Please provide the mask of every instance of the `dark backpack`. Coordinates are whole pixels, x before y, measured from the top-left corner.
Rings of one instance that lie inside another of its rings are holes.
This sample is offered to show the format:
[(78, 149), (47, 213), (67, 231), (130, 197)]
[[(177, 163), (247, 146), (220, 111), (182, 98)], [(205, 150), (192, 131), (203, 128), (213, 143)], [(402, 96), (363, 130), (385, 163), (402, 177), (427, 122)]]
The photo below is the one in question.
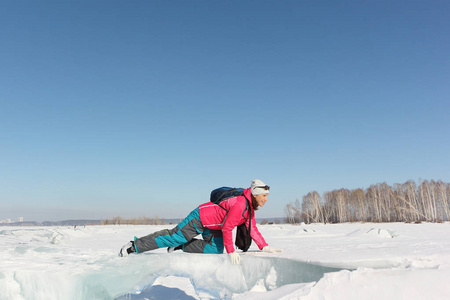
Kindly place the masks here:
[[(250, 233), (251, 229), (251, 218), (250, 205), (249, 201), (245, 196), (242, 188), (221, 187), (216, 189), (211, 192), (210, 201), (223, 209), (228, 212), (224, 207), (220, 205), (221, 202), (232, 197), (243, 196), (247, 199), (246, 203), (247, 205), (246, 210), (248, 211), (249, 227), (247, 228), (244, 223), (238, 226), (237, 225), (235, 245), (244, 252), (248, 250), (252, 242)], [(246, 217), (243, 215), (244, 219)]]
[(241, 188), (222, 187), (220, 188), (214, 189), (211, 193), (210, 197), (210, 201), (215, 204), (219, 205), (220, 207), (228, 212), (225, 208), (220, 205), (221, 202), (232, 197), (243, 196), (243, 189)]

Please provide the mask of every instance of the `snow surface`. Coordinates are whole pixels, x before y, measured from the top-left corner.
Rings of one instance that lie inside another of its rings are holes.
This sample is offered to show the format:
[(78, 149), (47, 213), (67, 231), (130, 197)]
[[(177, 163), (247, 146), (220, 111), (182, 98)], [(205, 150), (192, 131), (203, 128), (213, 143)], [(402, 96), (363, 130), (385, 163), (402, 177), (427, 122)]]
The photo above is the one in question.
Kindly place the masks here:
[(120, 247), (135, 236), (139, 237), (172, 226), (130, 226), (42, 227), (0, 227), (0, 299), (228, 299), (343, 299), (450, 299), (450, 224), (354, 223), (353, 224), (271, 225), (257, 226), (270, 246), (283, 249), (283, 253), (269, 254), (260, 252), (254, 244), (247, 253), (242, 254), (241, 265), (232, 265), (227, 255), (188, 254), (180, 252), (168, 253), (163, 249), (123, 258), (117, 256)]

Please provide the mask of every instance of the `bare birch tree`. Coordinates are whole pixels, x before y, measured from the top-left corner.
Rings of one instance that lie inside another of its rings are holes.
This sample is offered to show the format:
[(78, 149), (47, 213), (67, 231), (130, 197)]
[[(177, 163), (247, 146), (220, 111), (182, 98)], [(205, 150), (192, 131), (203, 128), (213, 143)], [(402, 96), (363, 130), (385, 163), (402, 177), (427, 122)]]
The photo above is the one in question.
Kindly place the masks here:
[(365, 190), (361, 189), (352, 190), (342, 189), (324, 192), (322, 198), (318, 192), (314, 191), (303, 196), (301, 205), (297, 199), (296, 204), (289, 204), (285, 209), (285, 213), (289, 221), (300, 219), (307, 223), (316, 222), (323, 222), (328, 223), (361, 221), (382, 222), (390, 222), (403, 221), (407, 222), (426, 221), (440, 222), (450, 220), (450, 183), (445, 183), (441, 181), (434, 181), (420, 180), (417, 186), (414, 181), (410, 180), (402, 184), (396, 184), (392, 187), (385, 183), (372, 185)]

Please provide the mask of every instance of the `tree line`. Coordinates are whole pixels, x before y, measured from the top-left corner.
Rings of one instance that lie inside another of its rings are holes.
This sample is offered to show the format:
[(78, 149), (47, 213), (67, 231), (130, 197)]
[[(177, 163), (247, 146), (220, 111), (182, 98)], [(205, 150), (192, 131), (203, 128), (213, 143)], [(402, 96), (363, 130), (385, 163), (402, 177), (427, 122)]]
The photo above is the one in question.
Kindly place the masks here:
[(153, 218), (144, 217), (134, 218), (124, 218), (119, 216), (109, 219), (101, 220), (100, 223), (102, 225), (123, 225), (127, 224), (132, 225), (165, 225), (165, 221), (164, 218), (161, 219), (157, 216)]
[(418, 184), (410, 180), (402, 184), (395, 184), (391, 186), (386, 183), (375, 184), (364, 190), (360, 188), (351, 190), (345, 188), (326, 192), (321, 196), (318, 192), (313, 191), (302, 197), (302, 203), (298, 199), (285, 207), (285, 217), (287, 223), (331, 223), (354, 222), (418, 222), (422, 221), (433, 222), (450, 221), (450, 183), (445, 183), (440, 180), (436, 181), (420, 180)]

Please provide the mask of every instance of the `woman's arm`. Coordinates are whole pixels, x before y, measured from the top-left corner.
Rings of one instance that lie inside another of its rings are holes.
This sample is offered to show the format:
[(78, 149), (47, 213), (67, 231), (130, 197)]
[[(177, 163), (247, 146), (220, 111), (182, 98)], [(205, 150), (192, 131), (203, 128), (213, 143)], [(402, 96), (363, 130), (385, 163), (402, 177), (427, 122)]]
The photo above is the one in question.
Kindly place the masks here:
[(222, 228), (224, 245), (227, 253), (232, 253), (236, 251), (233, 245), (233, 239), (232, 232), (235, 227), (238, 226), (241, 219), (242, 214), (246, 207), (245, 201), (238, 201), (241, 199), (237, 199), (233, 205), (229, 209)]
[[(251, 230), (251, 232), (250, 233), (253, 240), (257, 245), (261, 251), (264, 247), (268, 246), (267, 242), (265, 240), (262, 235), (259, 231), (256, 225), (255, 214), (254, 216), (254, 211), (252, 211)], [(248, 223), (247, 221), (247, 225), (248, 227)]]

